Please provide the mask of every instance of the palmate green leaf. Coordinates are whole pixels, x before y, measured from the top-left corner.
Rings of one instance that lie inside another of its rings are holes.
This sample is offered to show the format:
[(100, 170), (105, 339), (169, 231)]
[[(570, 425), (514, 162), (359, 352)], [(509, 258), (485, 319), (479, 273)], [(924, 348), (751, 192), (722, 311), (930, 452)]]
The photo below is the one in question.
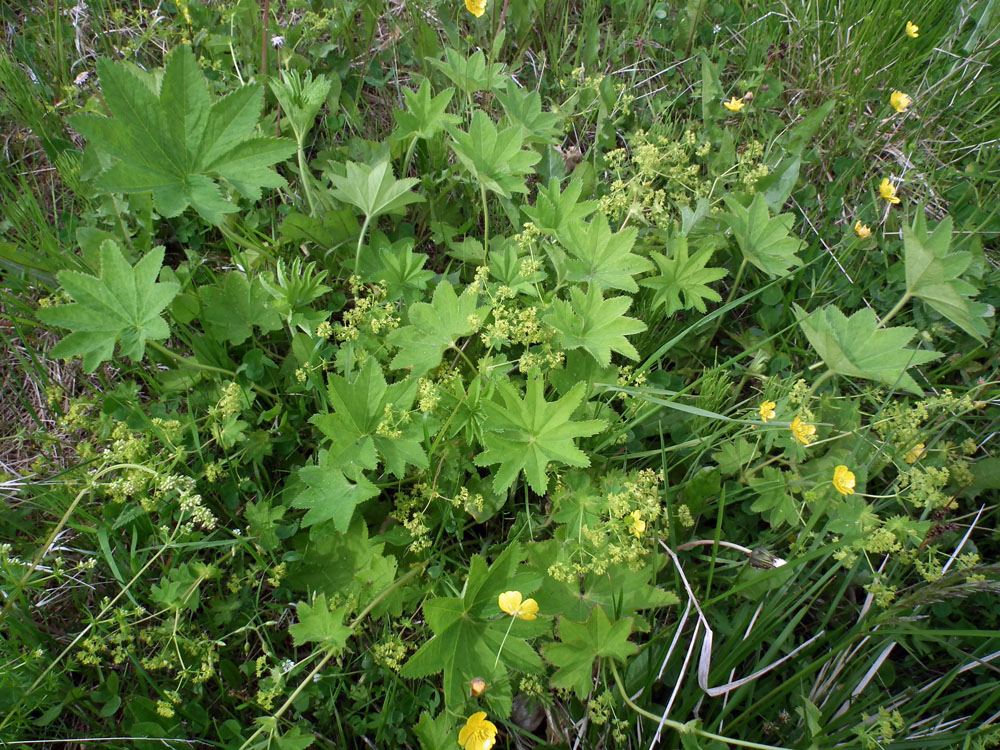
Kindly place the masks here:
[(639, 290), (632, 276), (652, 269), (652, 263), (647, 259), (631, 252), (637, 237), (637, 230), (632, 227), (612, 234), (606, 217), (599, 213), (590, 223), (576, 222), (570, 224), (567, 232), (559, 236), (560, 243), (567, 249), (572, 257), (567, 264), (569, 281), (587, 283), (588, 287), (595, 286), (602, 291), (609, 288), (635, 292)]
[(972, 260), (972, 254), (968, 252), (948, 252), (952, 233), (952, 221), (949, 216), (941, 222), (932, 233), (928, 233), (924, 213), (919, 210), (912, 228), (904, 225), (902, 229), (904, 245), (907, 293), (922, 300), (979, 341), (983, 343), (990, 332), (983, 317), (989, 313), (989, 307), (970, 299), (979, 292), (973, 285), (961, 279), (960, 275), (965, 272)]
[(468, 94), (498, 88), (504, 84), (507, 80), (503, 73), (503, 63), (495, 63), (488, 66), (483, 51), (479, 50), (467, 58), (452, 48), (445, 48), (446, 60), (442, 61), (429, 58), (426, 59), (448, 77), (463, 93)]
[(867, 308), (858, 311), (848, 318), (835, 306), (829, 305), (811, 316), (795, 304), (800, 326), (814, 349), (832, 371), (841, 375), (877, 381), (893, 388), (901, 388), (922, 396), (922, 390), (906, 371), (910, 367), (926, 363), (940, 357), (940, 353), (904, 348), (917, 332), (909, 327), (879, 328), (875, 313)]
[(638, 353), (634, 347), (625, 337), (647, 330), (644, 323), (624, 315), (632, 303), (632, 298), (622, 296), (604, 299), (595, 285), (591, 285), (586, 295), (576, 287), (570, 289), (570, 302), (554, 299), (551, 310), (542, 320), (557, 330), (562, 348), (566, 350), (582, 348), (591, 354), (600, 365), (604, 367), (609, 365), (612, 351), (617, 352), (632, 360), (638, 359)]
[(665, 306), (665, 315), (671, 315), (680, 310), (695, 309), (703, 314), (707, 311), (705, 300), (721, 301), (720, 295), (706, 285), (727, 276), (728, 271), (721, 268), (705, 268), (713, 253), (713, 247), (707, 247), (696, 253), (693, 257), (688, 255), (688, 241), (686, 236), (679, 235), (670, 239), (668, 249), (672, 251), (671, 258), (659, 253), (652, 253), (653, 259), (660, 271), (660, 275), (640, 280), (640, 285), (654, 290), (653, 309)]
[(520, 126), (527, 141), (536, 144), (555, 144), (561, 133), (560, 123), (561, 117), (558, 113), (542, 112), (541, 95), (535, 90), (517, 88), (515, 84), (509, 82), (506, 92), (498, 90), (495, 95), (503, 107), (506, 115), (512, 124)]
[(418, 302), (410, 306), (408, 310), (410, 325), (392, 331), (388, 337), (388, 343), (401, 348), (390, 364), (393, 369), (412, 368), (412, 374), (416, 379), (441, 363), (444, 352), (455, 345), (459, 338), (473, 334), (486, 311), (477, 307), (476, 295), (464, 294), (457, 296), (450, 282), (442, 281), (435, 290), (431, 303)]
[(312, 71), (307, 70), (304, 75), (295, 70), (287, 70), (282, 73), (282, 78), (271, 78), (270, 85), (272, 91), (292, 125), (297, 140), (300, 144), (304, 143), (305, 137), (312, 128), (317, 114), (329, 95), (331, 87), (331, 81), (321, 74), (313, 78)]
[(599, 205), (597, 201), (579, 201), (583, 188), (583, 181), (577, 178), (571, 178), (564, 191), (560, 192), (559, 181), (552, 177), (547, 187), (539, 186), (535, 206), (523, 206), (522, 210), (541, 232), (553, 237), (568, 236), (570, 228), (579, 224), (596, 211)]
[(447, 128), (453, 139), (451, 147), (456, 157), (475, 182), (506, 198), (510, 198), (512, 193), (528, 193), (524, 176), (532, 172), (532, 168), (541, 158), (536, 152), (522, 149), (523, 139), (520, 126), (512, 126), (499, 132), (490, 117), (480, 109), (473, 114), (469, 133), (454, 127)]
[(296, 647), (309, 643), (318, 643), (327, 649), (342, 649), (352, 632), (350, 628), (342, 624), (345, 610), (341, 607), (331, 611), (324, 593), (316, 597), (311, 605), (306, 602), (298, 602), (296, 609), (299, 622), (288, 627)]
[(448, 125), (459, 124), (460, 118), (456, 115), (445, 113), (456, 89), (448, 88), (432, 98), (429, 80), (424, 79), (416, 92), (406, 88), (402, 89), (407, 111), (395, 110), (393, 115), (399, 127), (393, 137), (398, 140), (405, 140), (411, 137), (429, 140), (436, 137)]
[(384, 161), (372, 166), (349, 161), (345, 166), (346, 172), (345, 176), (331, 175), (330, 179), (334, 186), (333, 195), (339, 200), (359, 208), (369, 220), (385, 214), (404, 213), (406, 205), (425, 201), (424, 197), (409, 190), (420, 181), (412, 177), (396, 181), (389, 163)]
[(353, 383), (336, 374), (330, 374), (328, 380), (328, 398), (335, 412), (328, 414), (317, 414), (310, 419), (332, 442), (329, 454), (331, 467), (375, 470), (379, 456), (393, 476), (403, 477), (407, 464), (427, 469), (428, 459), (421, 445), (423, 430), (420, 424), (412, 422), (392, 427), (398, 434), (394, 436), (379, 434), (379, 426), (386, 418), (386, 408), (390, 407), (393, 413), (402, 414), (410, 410), (417, 391), (417, 380), (411, 377), (387, 387), (382, 370), (376, 359), (372, 357), (367, 360)]
[(269, 305), (271, 297), (257, 278), (249, 282), (243, 272), (231, 271), (216, 285), (202, 287), (199, 291), (203, 302), (203, 321), (217, 339), (229, 341), (237, 345), (243, 343), (252, 333), (252, 327), (256, 325), (264, 334), (281, 328), (281, 320), (276, 310)]
[(427, 258), (425, 254), (413, 252), (414, 241), (410, 239), (402, 239), (379, 251), (382, 268), (376, 275), (376, 280), (385, 281), (387, 285), (387, 301), (392, 302), (402, 298), (409, 306), (419, 300), (428, 283), (434, 276), (433, 272), (424, 268)]
[(553, 688), (573, 689), (580, 700), (585, 700), (593, 688), (593, 662), (599, 658), (609, 658), (621, 661), (638, 652), (638, 647), (627, 639), (632, 630), (632, 618), (624, 618), (612, 623), (601, 606), (595, 606), (587, 622), (578, 624), (560, 615), (558, 624), (560, 642), (545, 645), (542, 650), (545, 658), (559, 668), (550, 680)]
[(423, 614), (434, 635), (416, 651), (399, 673), (403, 678), (420, 678), (444, 671), (444, 691), (446, 705), (453, 707), (465, 702), (467, 683), (474, 677), (490, 678), (500, 654), (499, 665), (530, 673), (539, 673), (543, 667), (541, 660), (524, 639), (546, 632), (549, 626), (540, 618), (531, 622), (511, 618), (500, 611), (497, 601), (499, 594), (509, 589), (522, 553), (520, 545), (515, 542), (510, 544), (488, 569), (483, 557), (474, 554), (469, 565), (469, 574), (462, 596), (436, 598), (423, 603)]
[(102, 92), (112, 118), (86, 114), (71, 117), (69, 122), (97, 148), (116, 159), (112, 167), (97, 178), (96, 186), (103, 191), (129, 193), (152, 192), (158, 213), (167, 217), (176, 216), (191, 204), (209, 223), (220, 224), (224, 214), (238, 211), (238, 207), (223, 196), (216, 181), (223, 178), (245, 196), (255, 201), (261, 197), (261, 188), (285, 186), (286, 182), (270, 167), (295, 152), (295, 144), (288, 140), (265, 137), (251, 138), (263, 104), (263, 91), (259, 85), (246, 86), (213, 103), (205, 79), (189, 46), (181, 46), (171, 53), (158, 91), (152, 89), (126, 66), (103, 59), (97, 62)]
[(758, 496), (751, 505), (751, 510), (756, 513), (767, 514), (767, 518), (772, 528), (776, 529), (785, 524), (794, 525), (800, 521), (800, 511), (795, 499), (788, 491), (784, 472), (780, 469), (772, 466), (762, 468), (759, 478), (750, 481), (750, 486)]
[(550, 463), (581, 467), (590, 466), (590, 459), (574, 444), (574, 438), (591, 436), (602, 430), (606, 423), (600, 420), (573, 422), (570, 418), (584, 396), (585, 384), (580, 383), (562, 398), (552, 402), (544, 401), (542, 376), (529, 376), (524, 401), (510, 383), (502, 383), (497, 387), (505, 406), (490, 402), (484, 405), (488, 418), (483, 439), (486, 450), (475, 457), (475, 463), (479, 466), (501, 465), (495, 474), (493, 486), (496, 493), (506, 492), (523, 470), (530, 487), (538, 494), (544, 494), (547, 483), (546, 469)]
[(161, 246), (154, 249), (133, 266), (129, 265), (117, 244), (112, 239), (102, 242), (100, 276), (96, 277), (70, 270), (59, 272), (58, 278), (63, 288), (75, 301), (71, 304), (38, 310), (38, 316), (43, 322), (73, 330), (50, 351), (51, 356), (67, 358), (83, 354), (85, 372), (93, 372), (99, 364), (112, 358), (115, 344), (119, 343), (121, 354), (137, 362), (144, 356), (146, 340), (166, 339), (170, 334), (169, 326), (159, 314), (170, 304), (180, 287), (175, 283), (157, 283), (156, 279), (163, 262), (164, 250)]
[(726, 202), (730, 212), (719, 217), (729, 224), (746, 260), (767, 273), (774, 275), (783, 275), (791, 268), (801, 265), (801, 261), (795, 254), (805, 243), (789, 234), (795, 217), (791, 214), (781, 214), (771, 218), (764, 195), (757, 193), (748, 209), (732, 198), (727, 197)]
[(319, 453), (318, 464), (305, 466), (298, 470), (298, 475), (305, 486), (291, 501), (292, 507), (308, 510), (302, 521), (303, 529), (331, 519), (339, 531), (346, 533), (357, 505), (379, 494), (379, 490), (359, 471), (353, 471), (354, 481), (350, 479), (331, 457), (331, 451), (324, 450)]

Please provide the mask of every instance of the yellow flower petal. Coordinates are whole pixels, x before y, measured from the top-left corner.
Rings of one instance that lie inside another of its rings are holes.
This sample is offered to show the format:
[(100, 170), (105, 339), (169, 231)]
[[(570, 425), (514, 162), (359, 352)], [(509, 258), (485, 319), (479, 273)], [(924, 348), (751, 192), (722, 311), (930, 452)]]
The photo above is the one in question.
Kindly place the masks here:
[(498, 604), (501, 610), (510, 615), (528, 621), (534, 620), (539, 609), (537, 602), (533, 599), (523, 600), (523, 595), (518, 591), (508, 591), (499, 595), (498, 600)]
[(733, 96), (730, 101), (723, 101), (723, 106), (728, 110), (732, 112), (738, 112), (743, 108), (745, 104), (744, 100)]
[(832, 482), (836, 490), (841, 494), (846, 496), (853, 494), (856, 482), (855, 475), (844, 465), (837, 465), (834, 470), (834, 474)]
[(484, 14), (487, 2), (487, 0), (465, 0), (465, 5), (468, 11), (473, 15), (478, 18)]
[(904, 457), (904, 461), (908, 464), (913, 464), (922, 456), (925, 450), (925, 444), (919, 443), (909, 450)]
[(490, 750), (496, 742), (497, 726), (486, 719), (487, 714), (483, 712), (476, 712), (469, 717), (465, 725), (459, 732), (458, 743), (465, 750)]
[(630, 514), (632, 521), (630, 525), (630, 530), (636, 538), (640, 538), (647, 528), (646, 522), (641, 517), (641, 511), (637, 509)]
[(759, 412), (761, 420), (766, 424), (768, 419), (774, 418), (776, 414), (775, 410), (776, 406), (776, 402), (770, 401), (763, 401), (759, 407)]
[(906, 25), (905, 30), (906, 35), (911, 38), (915, 38), (919, 37), (919, 27), (911, 21), (907, 21)]
[(808, 445), (815, 440), (816, 426), (802, 422), (799, 416), (796, 416), (790, 426), (793, 435), (804, 445)]
[(879, 186), (879, 191), (882, 198), (893, 204), (898, 204), (902, 201), (896, 196), (896, 189), (892, 184), (888, 178), (883, 178)]
[(857, 236), (861, 239), (868, 239), (871, 235), (871, 230), (869, 226), (863, 224), (859, 219), (854, 226), (854, 230)]
[(905, 93), (898, 91), (893, 91), (890, 96), (890, 105), (899, 113), (906, 112), (912, 103), (912, 99)]

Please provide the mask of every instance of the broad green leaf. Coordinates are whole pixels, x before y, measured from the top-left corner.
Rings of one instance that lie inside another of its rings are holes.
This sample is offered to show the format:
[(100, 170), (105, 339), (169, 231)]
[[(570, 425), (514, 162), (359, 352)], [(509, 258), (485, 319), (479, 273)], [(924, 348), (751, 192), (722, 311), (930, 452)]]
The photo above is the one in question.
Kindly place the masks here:
[(251, 138), (263, 104), (263, 91), (259, 85), (246, 86), (213, 103), (205, 79), (189, 46), (181, 46), (171, 53), (158, 90), (153, 90), (127, 66), (102, 59), (97, 62), (103, 96), (113, 118), (87, 114), (70, 117), (71, 125), (116, 162), (96, 179), (97, 188), (107, 192), (152, 192), (157, 211), (165, 217), (176, 216), (191, 204), (209, 223), (220, 224), (223, 215), (239, 209), (221, 193), (217, 180), (224, 179), (250, 200), (260, 199), (262, 187), (280, 187), (287, 183), (270, 167), (296, 151), (292, 141), (266, 137)]
[(339, 531), (346, 532), (355, 509), (358, 504), (379, 494), (379, 489), (362, 475), (360, 471), (356, 472), (356, 481), (350, 480), (341, 468), (336, 467), (330, 457), (330, 451), (323, 450), (319, 454), (319, 464), (306, 466), (298, 470), (298, 475), (305, 486), (291, 501), (293, 507), (308, 510), (302, 521), (302, 527), (308, 527), (331, 519)]
[(605, 422), (598, 420), (575, 422), (570, 420), (573, 412), (581, 402), (585, 391), (585, 384), (580, 383), (562, 398), (552, 402), (544, 401), (542, 377), (537, 375), (528, 379), (525, 397), (523, 401), (510, 383), (501, 383), (498, 388), (505, 406), (490, 402), (484, 405), (488, 418), (483, 439), (486, 450), (474, 458), (477, 466), (489, 466), (501, 464), (494, 477), (494, 490), (499, 493), (508, 489), (522, 471), (533, 491), (540, 495), (545, 493), (547, 482), (546, 469), (550, 463), (581, 467), (590, 466), (590, 460), (574, 443), (574, 438), (594, 435), (605, 427)]
[(164, 248), (157, 247), (131, 267), (116, 243), (107, 239), (102, 243), (100, 276), (96, 277), (70, 270), (59, 272), (58, 278), (63, 288), (73, 299), (74, 303), (38, 310), (38, 316), (43, 322), (73, 330), (50, 351), (51, 356), (67, 358), (83, 354), (85, 372), (93, 372), (99, 364), (112, 358), (115, 342), (119, 344), (121, 354), (137, 362), (144, 356), (146, 340), (166, 339), (170, 334), (169, 327), (160, 314), (171, 302), (179, 289), (176, 283), (157, 283), (156, 279), (163, 262)]
[(281, 320), (276, 310), (270, 306), (270, 296), (259, 280), (248, 281), (245, 275), (238, 271), (227, 272), (219, 284), (201, 287), (203, 319), (217, 340), (225, 340), (237, 345), (243, 343), (252, 333), (252, 327), (257, 326), (263, 334), (281, 328)]
[(453, 347), (460, 338), (474, 333), (480, 326), (485, 310), (477, 307), (476, 295), (464, 294), (457, 296), (450, 282), (442, 281), (435, 290), (431, 303), (418, 302), (408, 307), (409, 325), (392, 331), (388, 337), (389, 344), (401, 348), (391, 362), (392, 369), (412, 368), (412, 375), (417, 378), (440, 364), (445, 351)]
[(758, 478), (753, 479), (748, 483), (758, 496), (751, 505), (751, 510), (756, 513), (767, 514), (767, 518), (772, 528), (776, 529), (785, 524), (794, 526), (801, 521), (798, 504), (788, 491), (784, 472), (777, 467), (769, 466), (762, 469)]
[(425, 201), (424, 197), (409, 190), (420, 181), (414, 178), (395, 179), (390, 164), (386, 161), (378, 162), (374, 167), (350, 161), (345, 164), (346, 172), (345, 176), (331, 175), (330, 179), (334, 186), (332, 193), (338, 200), (354, 206), (361, 210), (369, 220), (385, 214), (404, 213), (406, 205)]
[(595, 285), (591, 285), (586, 295), (575, 286), (570, 289), (570, 301), (553, 300), (551, 311), (542, 319), (558, 331), (560, 344), (566, 350), (582, 348), (589, 352), (601, 366), (608, 367), (612, 350), (630, 359), (636, 360), (639, 354), (634, 347), (625, 337), (647, 330), (644, 323), (624, 315), (632, 303), (632, 298), (622, 296), (604, 299)]
[(579, 225), (598, 208), (598, 201), (578, 202), (583, 189), (583, 181), (575, 178), (570, 179), (564, 191), (560, 192), (559, 181), (553, 177), (546, 186), (539, 186), (534, 206), (523, 206), (522, 210), (540, 231), (553, 237), (568, 236), (570, 228)]
[(454, 750), (457, 741), (453, 731), (453, 721), (446, 710), (442, 710), (436, 718), (432, 718), (431, 713), (427, 711), (422, 711), (419, 720), (412, 729), (420, 744), (421, 750)]
[(967, 270), (972, 260), (972, 254), (966, 251), (948, 253), (952, 232), (952, 221), (949, 216), (941, 222), (932, 233), (928, 233), (923, 212), (918, 210), (912, 229), (904, 224), (902, 230), (904, 245), (907, 293), (922, 300), (979, 341), (983, 343), (990, 332), (983, 318), (990, 312), (987, 305), (975, 302), (971, 298), (979, 292), (973, 285), (960, 279), (960, 275)]
[(811, 315), (795, 304), (799, 324), (813, 348), (831, 370), (837, 374), (877, 381), (893, 388), (901, 388), (922, 396), (922, 391), (906, 370), (910, 367), (926, 363), (940, 357), (940, 353), (905, 348), (916, 333), (915, 329), (908, 327), (879, 328), (875, 313), (866, 307), (847, 318), (837, 307), (830, 305)]
[(605, 215), (599, 213), (590, 223), (576, 222), (570, 224), (567, 232), (559, 237), (560, 242), (569, 252), (572, 257), (567, 264), (569, 281), (586, 283), (595, 286), (600, 290), (616, 289), (634, 292), (639, 290), (632, 276), (652, 269), (652, 263), (647, 259), (631, 252), (637, 236), (637, 229), (626, 229), (612, 234)]
[(325, 594), (319, 594), (311, 605), (307, 602), (299, 602), (296, 607), (298, 623), (289, 626), (288, 630), (296, 646), (300, 646), (309, 643), (318, 643), (327, 649), (342, 649), (352, 632), (350, 628), (342, 624), (345, 612), (342, 607), (331, 611), (327, 603)]
[(422, 293), (434, 275), (432, 271), (423, 269), (428, 257), (422, 253), (413, 253), (413, 239), (404, 239), (380, 250), (379, 255), (383, 269), (377, 273), (376, 279), (387, 283), (387, 301), (403, 300), (410, 305), (422, 298)]
[(559, 617), (559, 643), (550, 643), (543, 647), (543, 655), (558, 669), (551, 679), (551, 685), (556, 688), (573, 689), (580, 700), (585, 700), (593, 688), (593, 664), (596, 659), (607, 658), (622, 661), (638, 652), (638, 647), (627, 639), (632, 630), (632, 618), (624, 618), (612, 623), (601, 606), (595, 606), (586, 623), (576, 623), (563, 616)]
[(459, 124), (460, 118), (456, 115), (445, 113), (455, 91), (453, 88), (448, 88), (432, 98), (429, 80), (424, 79), (416, 92), (406, 88), (402, 89), (407, 111), (396, 110), (393, 112), (398, 128), (393, 137), (399, 140), (405, 140), (411, 137), (427, 140), (435, 138), (448, 125)]
[(557, 144), (557, 136), (561, 136), (560, 121), (561, 117), (558, 113), (542, 112), (541, 97), (537, 91), (518, 88), (514, 83), (509, 83), (506, 92), (498, 90), (495, 95), (503, 107), (506, 115), (512, 124), (520, 126), (526, 141), (533, 144)]
[(528, 150), (522, 150), (523, 140), (520, 127), (513, 126), (499, 132), (490, 117), (481, 110), (476, 110), (468, 133), (454, 127), (448, 128), (453, 140), (450, 145), (460, 163), (471, 176), (473, 181), (506, 198), (510, 198), (512, 193), (527, 193), (525, 176), (533, 171), (531, 167), (541, 159), (538, 153)]
[(801, 265), (801, 260), (794, 254), (804, 245), (802, 241), (789, 235), (794, 219), (793, 214), (781, 214), (771, 218), (764, 195), (757, 193), (748, 209), (732, 198), (727, 197), (726, 202), (730, 212), (719, 217), (729, 224), (746, 260), (770, 275), (783, 275), (791, 268)]
[(442, 61), (428, 58), (431, 63), (448, 77), (463, 93), (467, 94), (499, 88), (508, 80), (503, 74), (503, 64), (495, 63), (487, 66), (485, 55), (482, 50), (478, 50), (471, 56), (467, 58), (452, 48), (445, 48), (446, 60)]
[(315, 118), (330, 92), (331, 81), (323, 75), (319, 75), (314, 79), (311, 71), (307, 70), (304, 75), (295, 70), (287, 70), (282, 72), (280, 79), (271, 79), (270, 84), (272, 91), (290, 122), (299, 144), (304, 144), (306, 136), (312, 128)]
[(387, 387), (381, 367), (372, 356), (367, 360), (353, 383), (336, 374), (330, 374), (328, 380), (328, 398), (334, 410), (333, 414), (317, 414), (310, 419), (332, 442), (329, 457), (331, 466), (347, 469), (374, 469), (379, 455), (392, 475), (402, 478), (407, 464), (427, 469), (427, 457), (421, 445), (424, 430), (417, 422), (404, 420), (403, 415), (409, 412), (416, 394), (417, 383), (415, 378), (408, 378)]
[[(466, 685), (473, 677), (482, 677), (488, 681), (495, 671), (495, 665), (533, 673), (542, 672), (541, 659), (523, 639), (545, 633), (549, 626), (542, 618), (529, 622), (513, 619), (501, 612), (497, 602), (498, 595), (509, 589), (522, 553), (519, 543), (511, 543), (488, 569), (483, 557), (475, 555), (471, 559), (468, 578), (461, 597), (445, 597), (428, 600), (423, 606), (423, 614), (434, 635), (416, 651), (400, 671), (403, 678), (420, 678), (444, 671), (444, 689), (446, 705), (453, 707), (463, 704), (466, 696)], [(523, 590), (525, 597), (532, 592)]]
[(690, 257), (688, 253), (688, 241), (686, 236), (679, 235), (670, 239), (668, 247), (672, 252), (671, 258), (659, 253), (652, 253), (653, 259), (660, 271), (660, 275), (640, 280), (640, 285), (654, 290), (653, 307), (665, 306), (665, 314), (669, 316), (680, 310), (695, 309), (703, 314), (706, 310), (705, 299), (717, 302), (721, 301), (721, 296), (707, 285), (724, 277), (728, 272), (721, 268), (704, 268), (712, 256), (713, 248), (707, 247)]

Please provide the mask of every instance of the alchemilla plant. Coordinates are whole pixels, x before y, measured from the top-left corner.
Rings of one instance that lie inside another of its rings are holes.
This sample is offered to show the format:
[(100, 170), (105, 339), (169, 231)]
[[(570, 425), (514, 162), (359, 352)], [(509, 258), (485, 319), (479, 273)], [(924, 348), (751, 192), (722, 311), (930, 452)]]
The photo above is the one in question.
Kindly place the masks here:
[(8, 144), (0, 238), (5, 356), (4, 538), (1, 546), (0, 739), (13, 744), (252, 748), (361, 747), (486, 750), (496, 747), (989, 747), (1000, 743), (995, 634), (998, 628), (996, 404), (996, 156), (981, 118), (997, 101), (996, 76), (972, 64), (997, 42), (989, 6), (927, 8), (907, 19), (894, 6), (778, 13), (745, 4), (526, 3), (189, 3), (150, 9), (124, 2), (3, 12), (14, 33), (0, 61)]

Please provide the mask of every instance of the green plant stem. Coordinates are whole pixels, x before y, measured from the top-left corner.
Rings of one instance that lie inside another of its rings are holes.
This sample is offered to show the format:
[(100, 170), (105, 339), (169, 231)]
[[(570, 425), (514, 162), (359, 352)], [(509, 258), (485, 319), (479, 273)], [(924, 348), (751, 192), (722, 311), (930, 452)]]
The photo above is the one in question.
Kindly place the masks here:
[(481, 198), (484, 216), (484, 265), (488, 265), (489, 239), (489, 214), (488, 210), (485, 185), (480, 184), (481, 194)]
[(405, 178), (409, 173), (409, 169), (412, 158), (415, 151), (416, 144), (418, 139), (416, 135), (414, 135), (407, 149), (405, 156), (401, 174), (401, 178)]
[(356, 250), (356, 251), (353, 275), (359, 275), (360, 256), (364, 238), (370, 221), (370, 217), (366, 215), (364, 222), (362, 226)]
[[(227, 375), (234, 378), (238, 377), (237, 373), (229, 370), (199, 363), (176, 353), (153, 340), (147, 340), (146, 346), (172, 359), (185, 366), (210, 372)], [(254, 384), (250, 384), (251, 388), (258, 393), (276, 401), (280, 400), (276, 394), (269, 390)]]
[(303, 145), (303, 139), (297, 139), (298, 143), (297, 153), (300, 175), (309, 208), (310, 217), (314, 217), (316, 212), (306, 164)]
[(690, 724), (684, 724), (652, 714), (636, 705), (628, 696), (614, 662), (610, 659), (608, 662), (623, 700), (633, 711), (650, 720), (683, 734), (695, 734), (699, 736), (742, 747), (753, 748), (760, 750), (786, 750), (782, 747), (751, 742), (723, 736), (703, 730)]
[[(312, 683), (313, 679), (337, 653), (337, 649), (330, 649), (320, 661), (300, 683), (294, 691), (272, 716), (266, 724), (275, 725), (278, 719), (285, 713), (305, 687)], [(370, 602), (349, 625), (349, 629), (353, 631), (375, 606), (384, 599), (387, 595), (422, 571), (426, 564), (422, 563), (413, 566), (410, 570), (391, 584)], [(239, 750), (246, 750), (256, 738), (265, 731), (265, 726), (261, 726), (240, 746)]]
[(746, 258), (744, 258), (740, 265), (736, 276), (725, 304), (728, 305), (733, 299), (738, 289), (744, 275), (748, 262)]
[(806, 395), (806, 399), (810, 398), (826, 380), (830, 378), (836, 373), (831, 369), (827, 369), (812, 385)]
[(890, 320), (908, 303), (912, 296), (908, 291), (900, 299), (892, 309), (882, 318), (877, 327), (877, 328), (881, 328), (887, 325)]

